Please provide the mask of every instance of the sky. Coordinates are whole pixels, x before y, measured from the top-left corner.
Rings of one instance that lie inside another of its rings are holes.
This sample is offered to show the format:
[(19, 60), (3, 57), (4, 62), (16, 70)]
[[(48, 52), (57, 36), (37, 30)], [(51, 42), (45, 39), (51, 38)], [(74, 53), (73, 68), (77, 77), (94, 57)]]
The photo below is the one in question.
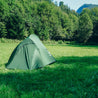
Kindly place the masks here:
[(66, 6), (67, 4), (69, 8), (75, 10), (75, 11), (81, 6), (84, 4), (97, 4), (98, 6), (98, 0), (53, 0), (54, 2), (57, 1), (58, 5), (60, 1), (63, 1)]

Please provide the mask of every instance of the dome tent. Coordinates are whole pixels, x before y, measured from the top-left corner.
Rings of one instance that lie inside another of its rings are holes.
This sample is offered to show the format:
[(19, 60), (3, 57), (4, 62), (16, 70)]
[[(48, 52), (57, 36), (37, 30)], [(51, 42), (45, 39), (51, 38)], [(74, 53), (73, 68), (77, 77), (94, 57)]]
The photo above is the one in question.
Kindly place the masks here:
[(6, 68), (13, 69), (31, 69), (29, 70), (40, 68), (46, 66), (44, 65), (48, 65), (55, 62), (55, 58), (51, 55), (42, 43), (38, 37), (34, 34), (31, 35), (21, 42), (14, 50), (10, 57), (8, 62), (6, 66)]

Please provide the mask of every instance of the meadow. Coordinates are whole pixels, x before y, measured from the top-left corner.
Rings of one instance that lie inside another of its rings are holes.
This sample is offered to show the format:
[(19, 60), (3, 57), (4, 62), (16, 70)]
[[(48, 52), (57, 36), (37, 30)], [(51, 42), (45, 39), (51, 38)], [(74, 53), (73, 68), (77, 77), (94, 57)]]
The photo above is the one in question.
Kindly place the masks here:
[(35, 70), (10, 70), (5, 68), (5, 64), (6, 64), (14, 48), (17, 46), (18, 42), (13, 42), (9, 43), (5, 42), (7, 43), (0, 43), (0, 98), (98, 98), (98, 46), (73, 45), (67, 44), (45, 44), (45, 45), (52, 55), (55, 57), (56, 61), (54, 64), (46, 66), (43, 68)]

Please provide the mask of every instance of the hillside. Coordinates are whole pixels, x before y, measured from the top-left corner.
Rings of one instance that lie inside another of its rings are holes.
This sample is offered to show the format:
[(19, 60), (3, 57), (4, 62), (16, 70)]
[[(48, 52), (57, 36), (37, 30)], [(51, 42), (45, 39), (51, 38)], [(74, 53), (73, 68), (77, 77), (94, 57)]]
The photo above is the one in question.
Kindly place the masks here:
[(84, 8), (89, 8), (90, 9), (96, 7), (98, 7), (98, 5), (90, 4), (85, 4), (81, 6), (77, 11), (77, 13), (81, 13)]

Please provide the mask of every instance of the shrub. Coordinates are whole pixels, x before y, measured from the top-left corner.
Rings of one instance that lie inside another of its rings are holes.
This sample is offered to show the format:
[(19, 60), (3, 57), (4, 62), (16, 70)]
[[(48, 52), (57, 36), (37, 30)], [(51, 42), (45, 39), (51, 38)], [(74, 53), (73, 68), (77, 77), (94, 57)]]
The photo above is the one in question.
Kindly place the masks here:
[(63, 42), (64, 41), (60, 40), (59, 39), (58, 44), (63, 44)]

